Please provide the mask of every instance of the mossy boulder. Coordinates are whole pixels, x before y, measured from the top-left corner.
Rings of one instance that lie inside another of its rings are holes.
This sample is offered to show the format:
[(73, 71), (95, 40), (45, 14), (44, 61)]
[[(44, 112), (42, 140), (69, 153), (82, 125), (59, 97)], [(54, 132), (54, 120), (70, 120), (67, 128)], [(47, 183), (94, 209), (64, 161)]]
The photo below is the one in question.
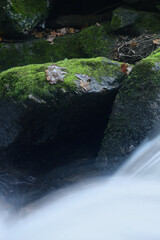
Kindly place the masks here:
[(108, 57), (110, 54), (114, 46), (114, 44), (117, 38), (109, 22), (108, 22), (99, 27), (95, 26), (92, 26), (88, 28), (87, 28), (80, 32), (78, 40), (79, 41), (79, 45), (82, 50), (86, 55), (88, 57), (96, 57), (101, 56)]
[(25, 1), (19, 0), (1, 0), (0, 9), (1, 14), (0, 17), (0, 36), (24, 35), (28, 34), (28, 32), (32, 30), (40, 21), (44, 21), (48, 15), (49, 12), (50, 2), (49, 0), (40, 0), (42, 1), (36, 0), (29, 0)]
[(52, 45), (44, 39), (37, 40), (27, 41), (20, 43), (0, 43), (0, 72), (16, 66), (22, 66), (30, 64), (39, 64), (53, 61), (54, 62), (65, 59), (66, 58), (70, 59), (71, 58), (81, 58), (86, 56), (81, 50), (79, 47), (79, 44), (77, 39), (78, 35), (74, 34), (72, 35), (67, 35), (63, 37), (58, 37), (54, 40), (54, 44)]
[(36, 64), (49, 62), (53, 61), (54, 62), (61, 60), (73, 58), (77, 58), (96, 57), (101, 56), (108, 57), (113, 47), (114, 42), (116, 38), (111, 32), (109, 24), (103, 26), (97, 27), (95, 26), (89, 27), (76, 34), (72, 34), (59, 37), (56, 38), (53, 45), (49, 44), (45, 39), (26, 41), (21, 43), (0, 43), (0, 72), (13, 67), (19, 66), (23, 66), (29, 64)]
[(141, 11), (139, 15), (139, 17), (135, 23), (134, 27), (133, 25), (133, 30), (135, 30), (139, 33), (141, 34), (142, 33), (152, 33), (152, 34), (156, 33), (160, 33), (160, 13), (149, 12), (145, 12)]
[(131, 25), (133, 25), (138, 18), (139, 15), (137, 11), (130, 9), (120, 8), (118, 8), (114, 10), (113, 13), (111, 24), (112, 26), (115, 30), (130, 26)]
[(124, 8), (120, 7), (122, 8), (117, 8), (117, 9), (113, 11), (112, 22), (111, 20), (111, 25), (114, 29), (120, 31), (122, 34), (122, 32), (126, 32), (133, 35), (135, 34), (152, 33), (159, 33), (160, 31), (159, 24), (160, 26), (160, 14), (158, 13), (151, 12), (139, 11), (131, 9)]
[[(112, 104), (120, 84), (124, 77), (120, 68), (120, 63), (114, 62), (102, 57), (93, 59), (74, 59), (61, 61), (56, 63), (59, 66), (66, 68), (66, 73), (63, 81), (58, 81), (56, 84), (50, 85), (46, 78), (45, 71), (51, 63), (34, 65), (28, 65), (24, 67), (16, 67), (0, 73), (0, 99), (1, 109), (0, 120), (1, 124), (0, 129), (0, 148), (1, 152), (0, 157), (2, 158), (4, 150), (8, 149), (6, 157), (13, 159), (15, 157), (17, 163), (17, 157), (24, 159), (27, 155), (27, 148), (32, 149), (45, 144), (54, 150), (58, 144), (61, 144), (74, 137), (77, 139), (81, 137), (85, 140), (87, 135), (91, 137), (94, 133), (96, 136), (99, 132), (103, 133), (107, 118), (111, 110)], [(33, 161), (35, 165), (40, 164), (40, 160), (38, 162)], [(11, 157), (7, 156), (11, 153)], [(53, 162), (57, 160), (53, 159)]]
[(122, 86), (119, 91), (116, 97), (113, 108), (107, 128), (105, 132), (105, 137), (104, 137), (97, 161), (98, 164), (106, 165), (108, 162), (108, 168), (118, 165), (125, 160), (130, 153), (141, 143), (153, 128), (157, 124), (160, 122), (160, 57), (160, 51), (158, 48), (153, 54), (137, 63), (134, 68), (130, 74), (123, 82)]

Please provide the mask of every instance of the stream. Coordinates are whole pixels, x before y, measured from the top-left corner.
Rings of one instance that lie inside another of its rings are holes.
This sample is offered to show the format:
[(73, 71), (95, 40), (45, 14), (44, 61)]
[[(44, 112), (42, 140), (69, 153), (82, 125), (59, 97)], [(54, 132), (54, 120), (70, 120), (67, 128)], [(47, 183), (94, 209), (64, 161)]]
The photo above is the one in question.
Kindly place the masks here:
[[(1, 200), (0, 232), (1, 240), (26, 240), (30, 239), (43, 240), (45, 239), (50, 240), (56, 239), (57, 240), (104, 240), (108, 239), (113, 240), (126, 240), (130, 239), (139, 240), (160, 240), (159, 218), (160, 214), (160, 191), (159, 184), (160, 176), (159, 172), (160, 164), (160, 135), (157, 136), (148, 138), (144, 142), (139, 148), (117, 172), (113, 176), (109, 177), (99, 176), (95, 174), (91, 174), (89, 180), (87, 177), (77, 181), (67, 187), (60, 188), (60, 189), (44, 196), (38, 200), (31, 202), (17, 211), (3, 198)], [(32, 184), (37, 179), (31, 178), (25, 180)]]

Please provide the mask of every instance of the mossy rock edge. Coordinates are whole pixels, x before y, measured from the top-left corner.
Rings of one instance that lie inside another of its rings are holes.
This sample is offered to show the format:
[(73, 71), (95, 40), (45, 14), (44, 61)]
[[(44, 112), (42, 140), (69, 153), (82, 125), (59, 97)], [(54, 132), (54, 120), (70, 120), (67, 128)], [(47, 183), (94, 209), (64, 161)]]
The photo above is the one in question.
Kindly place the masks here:
[[(59, 61), (56, 65), (66, 68), (66, 73), (64, 81), (59, 81), (54, 85), (50, 85), (45, 76), (45, 71), (52, 63), (29, 65), (22, 67), (13, 68), (3, 72), (0, 75), (0, 120), (1, 124), (0, 129), (0, 155), (5, 163), (6, 158), (14, 162), (14, 156), (16, 159), (16, 163), (22, 161), (25, 165), (25, 157), (28, 156), (28, 146), (32, 149), (45, 144), (49, 145), (54, 150), (57, 144), (61, 144), (73, 138), (78, 139), (82, 136), (83, 142), (87, 135), (92, 136), (94, 133), (96, 137), (101, 131), (102, 135), (114, 100), (119, 87), (124, 78), (123, 74), (120, 67), (121, 64), (107, 59), (107, 58), (100, 57), (91, 59), (75, 59)], [(81, 76), (88, 76), (90, 80), (85, 87), (86, 82), (77, 78), (76, 75)], [(40, 160), (35, 162), (31, 156), (27, 161), (33, 161), (35, 165), (40, 164)], [(7, 153), (4, 158), (2, 157), (4, 152)]]
[(48, 0), (40, 0), (42, 1), (36, 0), (29, 0), (25, 1), (19, 0), (1, 0), (0, 9), (1, 14), (0, 17), (0, 35), (3, 36), (10, 36), (8, 37), (14, 36), (25, 35), (29, 33), (40, 21), (44, 21), (47, 17), (50, 9), (50, 1)]
[(116, 97), (113, 107), (112, 113), (108, 124), (105, 132), (105, 136), (103, 140), (101, 148), (97, 160), (97, 164), (101, 165), (106, 166), (106, 169), (113, 168), (119, 166), (129, 155), (145, 138), (154, 127), (156, 125), (160, 122), (160, 104), (159, 106), (160, 98), (160, 51), (159, 49), (154, 52), (148, 57), (144, 59), (137, 63), (131, 73), (123, 82), (122, 86), (119, 91)]

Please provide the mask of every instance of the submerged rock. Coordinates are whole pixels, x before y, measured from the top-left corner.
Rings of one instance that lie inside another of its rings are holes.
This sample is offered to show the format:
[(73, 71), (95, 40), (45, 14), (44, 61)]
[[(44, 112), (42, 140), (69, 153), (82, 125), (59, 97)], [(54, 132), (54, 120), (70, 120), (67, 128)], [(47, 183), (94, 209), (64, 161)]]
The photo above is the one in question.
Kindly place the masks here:
[[(50, 64), (30, 65), (23, 67), (16, 67), (0, 73), (0, 102), (1, 106), (0, 123), (0, 145), (1, 153), (0, 157), (8, 161), (13, 160), (20, 165), (37, 165), (39, 166), (47, 164), (41, 160), (41, 155), (39, 160), (28, 157), (28, 159), (25, 163), (25, 158), (29, 151), (34, 148), (45, 144), (51, 147), (54, 154), (57, 144), (63, 144), (70, 139), (82, 137), (83, 142), (87, 135), (92, 138), (92, 134), (97, 134), (105, 125), (113, 103), (116, 94), (120, 84), (124, 77), (121, 71), (121, 64), (102, 57), (92, 59), (78, 59), (66, 60), (56, 63), (57, 66), (65, 68), (66, 73), (63, 81), (58, 81), (55, 85), (50, 85), (46, 78), (45, 71)], [(88, 75), (90, 80), (87, 85), (87, 89), (83, 84), (82, 79), (77, 78), (77, 74), (82, 75)], [(53, 162), (57, 160), (52, 159)]]
[(35, 27), (40, 21), (44, 21), (48, 15), (49, 11), (50, 4), (50, 0), (40, 0), (42, 1), (34, 0), (25, 1), (5, 0), (1, 0), (0, 9), (1, 14), (0, 17), (0, 35), (3, 36), (7, 36), (11, 37), (13, 35), (25, 35)]
[(160, 63), (160, 50), (158, 49), (152, 54), (148, 57), (142, 60), (136, 64), (131, 73), (123, 82), (122, 86), (119, 91), (116, 97), (113, 108), (107, 128), (105, 132), (105, 136), (102, 143), (102, 146), (97, 159), (97, 163), (104, 166), (105, 165), (108, 169), (110, 164), (112, 167), (117, 166), (125, 160), (128, 156), (141, 142), (149, 133), (155, 125), (159, 124), (160, 120)]

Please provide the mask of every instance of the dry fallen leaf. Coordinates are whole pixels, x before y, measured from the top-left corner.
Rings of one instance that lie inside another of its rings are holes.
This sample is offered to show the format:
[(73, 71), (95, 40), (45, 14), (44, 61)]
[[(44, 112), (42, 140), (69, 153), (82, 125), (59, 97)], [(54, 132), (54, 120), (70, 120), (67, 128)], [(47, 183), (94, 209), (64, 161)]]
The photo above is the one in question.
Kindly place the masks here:
[(122, 63), (121, 66), (121, 73), (122, 71), (125, 75), (129, 75), (133, 68), (132, 66), (126, 63)]
[(57, 36), (49, 35), (48, 34), (47, 38), (46, 42), (47, 40), (50, 44), (54, 44), (54, 40), (56, 37)]
[(0, 38), (0, 42), (3, 40), (1, 36)]
[(88, 86), (90, 82), (88, 82), (90, 81), (86, 82), (82, 80), (80, 82), (80, 86), (86, 90), (86, 91), (91, 89), (90, 88), (89, 86), (88, 88)]
[(160, 43), (160, 39), (154, 39), (153, 42), (153, 44), (155, 44), (159, 45)]
[(50, 34), (51, 35), (56, 37), (57, 36), (57, 32), (53, 31), (51, 31)]
[(134, 47), (139, 45), (139, 43), (138, 43), (134, 41), (130, 43), (130, 47)]
[(97, 22), (97, 23), (94, 25), (98, 27), (103, 26)]
[(129, 75), (133, 68), (133, 66), (129, 65), (127, 68), (127, 75)]
[(75, 74), (78, 79), (80, 79), (80, 86), (86, 90), (86, 91), (90, 90), (90, 86), (89, 86), (91, 79), (92, 78), (87, 75), (83, 74)]
[(45, 70), (45, 75), (46, 73), (47, 80), (51, 85), (55, 84), (59, 81), (63, 81), (66, 73), (68, 73), (63, 71), (65, 68), (66, 70), (66, 68), (58, 66), (54, 64), (53, 63), (50, 67), (49, 65), (47, 70)]
[(68, 29), (66, 28), (63, 28), (59, 29), (59, 32), (63, 35), (67, 34), (68, 33)]
[(127, 72), (128, 64), (124, 63), (122, 63), (121, 66), (121, 72), (124, 72), (122, 73), (127, 74)]
[(75, 29), (73, 28), (69, 28), (68, 30), (70, 34), (73, 34), (75, 31)]

